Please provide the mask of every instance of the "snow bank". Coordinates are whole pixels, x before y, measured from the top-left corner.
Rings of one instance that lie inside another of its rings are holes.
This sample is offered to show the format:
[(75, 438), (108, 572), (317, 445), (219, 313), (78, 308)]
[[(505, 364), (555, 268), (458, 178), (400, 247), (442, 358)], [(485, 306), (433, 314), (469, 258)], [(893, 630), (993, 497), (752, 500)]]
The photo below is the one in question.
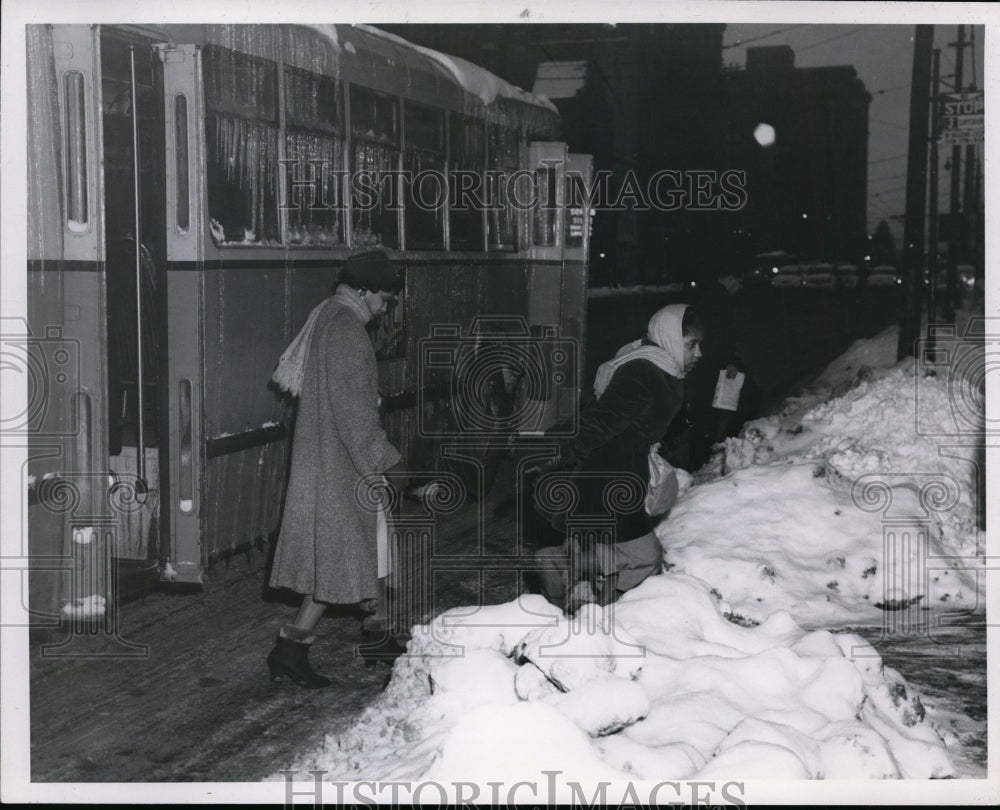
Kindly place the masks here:
[(746, 425), (741, 438), (727, 440), (724, 451), (696, 476), (696, 484), (658, 529), (671, 570), (696, 576), (713, 585), (736, 617), (759, 622), (776, 610), (788, 610), (809, 627), (880, 623), (883, 610), (912, 606), (941, 611), (982, 609), (976, 576), (984, 568), (984, 534), (976, 528), (976, 452), (944, 437), (954, 428), (952, 393), (944, 377), (915, 377), (912, 359), (895, 366), (895, 329), (891, 329), (874, 339), (860, 342), (828, 368), (801, 397), (790, 399), (779, 414)]
[(884, 666), (876, 651), (857, 635), (802, 630), (787, 612), (778, 612), (756, 627), (741, 627), (723, 617), (718, 599), (704, 582), (689, 576), (666, 574), (651, 578), (610, 607), (586, 606), (570, 621), (536, 595), (503, 605), (447, 611), (428, 625), (416, 628), (406, 656), (398, 660), (386, 691), (346, 735), (328, 737), (322, 749), (291, 766), (301, 772), (324, 770), (327, 781), (398, 780), (546, 782), (546, 771), (558, 771), (562, 781), (689, 779), (945, 777), (955, 773), (942, 738), (927, 720), (923, 704), (893, 669)]

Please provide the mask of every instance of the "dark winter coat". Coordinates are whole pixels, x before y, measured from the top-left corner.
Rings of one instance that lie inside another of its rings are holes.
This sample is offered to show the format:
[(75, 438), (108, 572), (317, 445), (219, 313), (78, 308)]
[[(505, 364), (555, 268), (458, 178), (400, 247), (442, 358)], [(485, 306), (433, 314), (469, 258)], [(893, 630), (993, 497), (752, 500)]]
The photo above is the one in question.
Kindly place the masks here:
[[(651, 445), (662, 440), (683, 399), (683, 384), (681, 380), (663, 371), (647, 359), (635, 359), (619, 367), (601, 396), (580, 413), (578, 433), (571, 444), (571, 451), (577, 462), (573, 480), (579, 488), (580, 501), (569, 519), (574, 520), (581, 515), (612, 516), (615, 524), (615, 542), (624, 542), (638, 538), (652, 530), (653, 524), (644, 507), (644, 497), (649, 478), (648, 454)], [(634, 481), (641, 481), (641, 491), (628, 498), (626, 492), (634, 488)], [(612, 491), (617, 483), (620, 487), (617, 498)]]
[(361, 477), (383, 472), (400, 461), (400, 453), (390, 444), (379, 420), (376, 361), (374, 350), (360, 315), (334, 299), (319, 315), (311, 338), (293, 440), (291, 469), (281, 527), (270, 582), (273, 587), (286, 587), (328, 603), (352, 603), (377, 596), (376, 513), (360, 504), (355, 491)]

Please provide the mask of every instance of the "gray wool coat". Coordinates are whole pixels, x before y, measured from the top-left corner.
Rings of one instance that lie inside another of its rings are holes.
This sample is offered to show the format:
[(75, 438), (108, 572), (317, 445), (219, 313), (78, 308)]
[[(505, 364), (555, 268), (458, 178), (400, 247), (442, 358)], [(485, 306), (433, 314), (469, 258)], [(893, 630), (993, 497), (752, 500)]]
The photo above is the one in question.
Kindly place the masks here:
[(390, 443), (379, 421), (376, 361), (374, 351), (360, 314), (335, 298), (320, 312), (310, 341), (292, 445), (291, 470), (270, 583), (272, 587), (285, 587), (329, 603), (352, 603), (377, 596), (377, 513), (359, 503), (356, 487), (363, 476), (383, 472), (401, 460), (398, 450)]

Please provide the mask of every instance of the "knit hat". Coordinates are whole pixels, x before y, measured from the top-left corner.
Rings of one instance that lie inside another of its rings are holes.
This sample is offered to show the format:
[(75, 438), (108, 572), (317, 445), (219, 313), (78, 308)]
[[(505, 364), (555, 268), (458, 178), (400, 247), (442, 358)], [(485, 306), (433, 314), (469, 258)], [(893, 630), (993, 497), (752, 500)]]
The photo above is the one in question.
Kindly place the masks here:
[(363, 288), (373, 291), (397, 292), (402, 288), (403, 283), (398, 273), (393, 267), (386, 253), (381, 250), (372, 250), (352, 255), (348, 258), (338, 277), (338, 282), (357, 288)]

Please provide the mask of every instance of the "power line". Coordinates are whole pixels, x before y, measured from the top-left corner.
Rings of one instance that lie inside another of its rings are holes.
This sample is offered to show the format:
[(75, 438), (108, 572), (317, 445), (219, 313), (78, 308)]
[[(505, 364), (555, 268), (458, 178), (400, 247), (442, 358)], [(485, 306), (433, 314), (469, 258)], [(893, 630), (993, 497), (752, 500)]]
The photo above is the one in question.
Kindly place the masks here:
[(893, 181), (902, 178), (907, 177), (905, 173), (901, 174), (897, 174), (889, 176), (879, 177), (874, 177), (876, 178), (869, 177), (868, 180), (869, 183), (873, 183)]
[(724, 50), (743, 46), (749, 43), (754, 42), (774, 36), (800, 27), (804, 24), (798, 24), (782, 29), (777, 30), (772, 32), (745, 40), (741, 40), (737, 39), (735, 42), (728, 45), (723, 45), (722, 49)]
[(971, 50), (971, 57), (972, 81), (971, 87), (974, 91), (977, 87), (976, 68), (975, 32), (975, 26), (970, 24), (970, 41), (969, 46)]
[(901, 154), (870, 161), (868, 163), (869, 166), (881, 163), (904, 158), (908, 156), (907, 152)]
[(827, 43), (850, 36), (871, 27), (870, 25), (863, 25), (851, 31), (844, 33), (813, 43), (801, 48), (797, 49), (795, 53), (800, 53)]
[[(954, 60), (948, 51), (941, 49), (941, 55), (950, 62), (953, 71), (957, 68)], [(940, 77), (943, 78), (948, 78), (946, 77)]]
[(908, 126), (893, 122), (886, 121), (879, 119), (871, 119), (872, 123), (880, 124), (905, 130), (909, 130)]
[(890, 88), (888, 88), (872, 91), (871, 91), (873, 95), (881, 95), (887, 93), (892, 92), (903, 89), (908, 89), (911, 85), (909, 83), (901, 85)]
[(886, 189), (879, 192), (875, 192), (867, 196), (871, 197), (878, 197), (884, 194), (888, 194), (907, 189), (905, 183), (904, 185), (895, 187), (890, 189)]

